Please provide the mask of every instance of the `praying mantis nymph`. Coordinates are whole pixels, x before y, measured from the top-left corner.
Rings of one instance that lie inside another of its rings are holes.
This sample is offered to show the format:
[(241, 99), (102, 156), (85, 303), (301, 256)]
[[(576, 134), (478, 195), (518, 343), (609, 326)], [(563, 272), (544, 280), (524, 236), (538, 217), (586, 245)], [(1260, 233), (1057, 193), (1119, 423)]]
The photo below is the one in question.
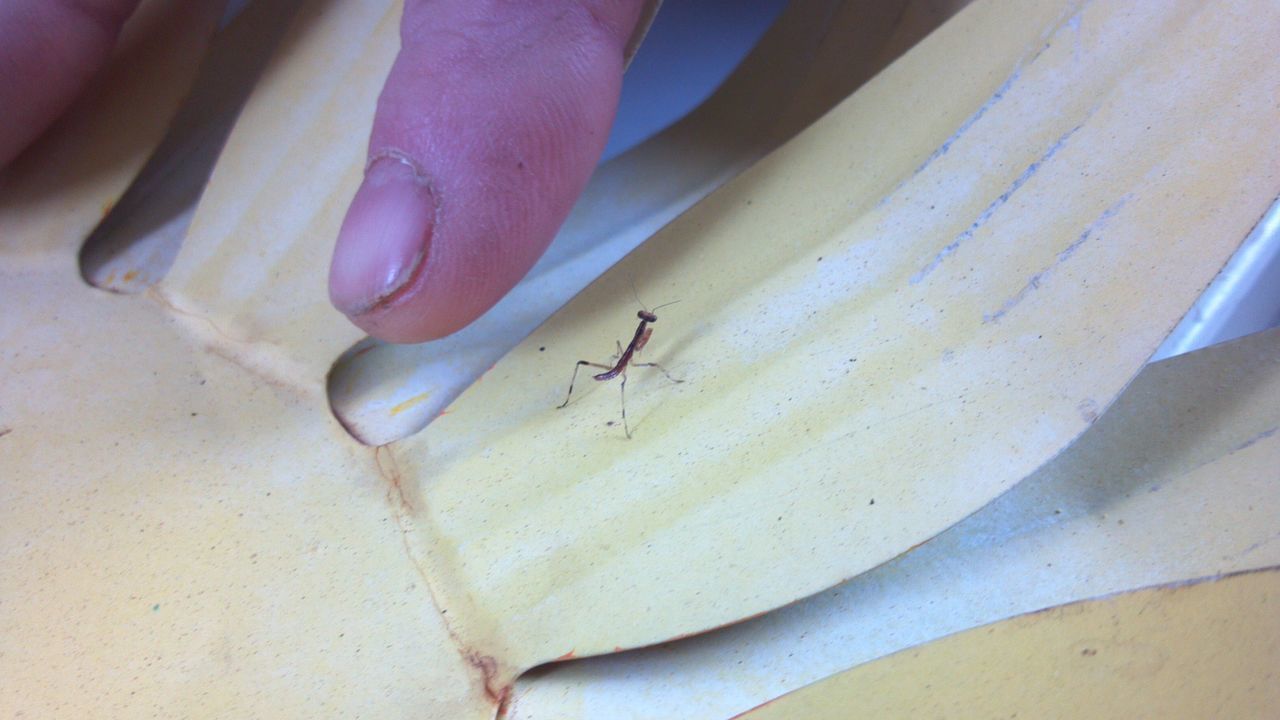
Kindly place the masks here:
[(625, 388), (628, 367), (654, 367), (660, 370), (671, 382), (680, 383), (684, 381), (672, 377), (668, 371), (657, 363), (639, 363), (632, 361), (648, 342), (653, 332), (650, 325), (658, 320), (655, 310), (675, 304), (679, 300), (656, 307), (652, 310), (641, 310), (637, 312), (637, 317), (640, 321), (629, 344), (624, 349), (618, 344), (618, 358), (612, 365), (581, 360), (576, 363), (565, 401), (556, 409), (562, 409), (569, 404), (578, 372), (582, 366), (588, 366), (604, 370), (592, 376), (595, 381), (607, 381), (621, 375), (621, 412), (626, 438), (631, 438), (625, 407)]

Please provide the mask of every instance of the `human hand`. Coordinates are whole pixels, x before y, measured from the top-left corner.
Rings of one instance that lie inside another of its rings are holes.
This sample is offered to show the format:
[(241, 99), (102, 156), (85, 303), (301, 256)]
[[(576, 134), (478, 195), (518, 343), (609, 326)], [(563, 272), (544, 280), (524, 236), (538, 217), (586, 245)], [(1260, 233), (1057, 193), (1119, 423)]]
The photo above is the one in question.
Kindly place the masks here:
[[(377, 337), (400, 343), (439, 338), (464, 327), (503, 297), (540, 257), (584, 187), (604, 146), (617, 104), (626, 49), (646, 0), (561, 0), (533, 3), (462, 0), (406, 0), (401, 29), (401, 50), (380, 97), (369, 147), (367, 173), (340, 231), (330, 274), (330, 299), (356, 324)], [(122, 25), (139, 0), (0, 0), (0, 107), (7, 108), (0, 129), (0, 166), (10, 161), (68, 107), (108, 57)]]

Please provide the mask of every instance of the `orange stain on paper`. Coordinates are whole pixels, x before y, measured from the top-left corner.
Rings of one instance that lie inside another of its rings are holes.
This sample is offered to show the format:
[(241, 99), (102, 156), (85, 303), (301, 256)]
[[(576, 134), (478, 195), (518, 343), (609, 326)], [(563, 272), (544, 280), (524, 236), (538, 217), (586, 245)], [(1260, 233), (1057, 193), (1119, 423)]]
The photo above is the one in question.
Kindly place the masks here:
[(389, 415), (393, 417), (415, 406), (420, 404), (429, 398), (433, 394), (429, 391), (412, 397), (390, 408)]

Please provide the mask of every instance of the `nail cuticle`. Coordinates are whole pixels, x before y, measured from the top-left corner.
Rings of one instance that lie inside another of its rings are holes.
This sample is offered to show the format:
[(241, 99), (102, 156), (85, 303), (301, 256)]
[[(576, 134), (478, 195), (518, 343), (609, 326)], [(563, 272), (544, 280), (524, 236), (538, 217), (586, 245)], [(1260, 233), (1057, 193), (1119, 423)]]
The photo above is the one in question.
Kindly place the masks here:
[(396, 161), (410, 168), (415, 182), (426, 187), (430, 190), (430, 184), (425, 173), (419, 164), (408, 154), (393, 148), (384, 148), (369, 155), (364, 170), (366, 174), (379, 161), (388, 159)]

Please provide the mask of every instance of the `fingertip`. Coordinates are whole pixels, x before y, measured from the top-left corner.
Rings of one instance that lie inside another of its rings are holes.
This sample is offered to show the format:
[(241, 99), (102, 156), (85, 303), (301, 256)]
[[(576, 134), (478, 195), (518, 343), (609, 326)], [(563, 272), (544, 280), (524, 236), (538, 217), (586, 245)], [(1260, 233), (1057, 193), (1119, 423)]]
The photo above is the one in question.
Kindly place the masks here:
[(502, 24), (493, 22), (491, 9), (467, 0), (432, 3), (409, 2), (402, 21), (402, 48), (379, 100), (370, 145), (370, 156), (395, 156), (417, 173), (420, 185), (390, 189), (367, 176), (344, 221), (331, 269), (330, 291), (334, 304), (369, 334), (393, 342), (421, 342), (454, 333), (491, 308), (528, 272), (557, 232), (598, 162), (616, 109), (626, 44), (644, 2), (600, 3), (608, 12), (594, 12), (579, 2), (514, 4), (502, 7), (509, 15)]

